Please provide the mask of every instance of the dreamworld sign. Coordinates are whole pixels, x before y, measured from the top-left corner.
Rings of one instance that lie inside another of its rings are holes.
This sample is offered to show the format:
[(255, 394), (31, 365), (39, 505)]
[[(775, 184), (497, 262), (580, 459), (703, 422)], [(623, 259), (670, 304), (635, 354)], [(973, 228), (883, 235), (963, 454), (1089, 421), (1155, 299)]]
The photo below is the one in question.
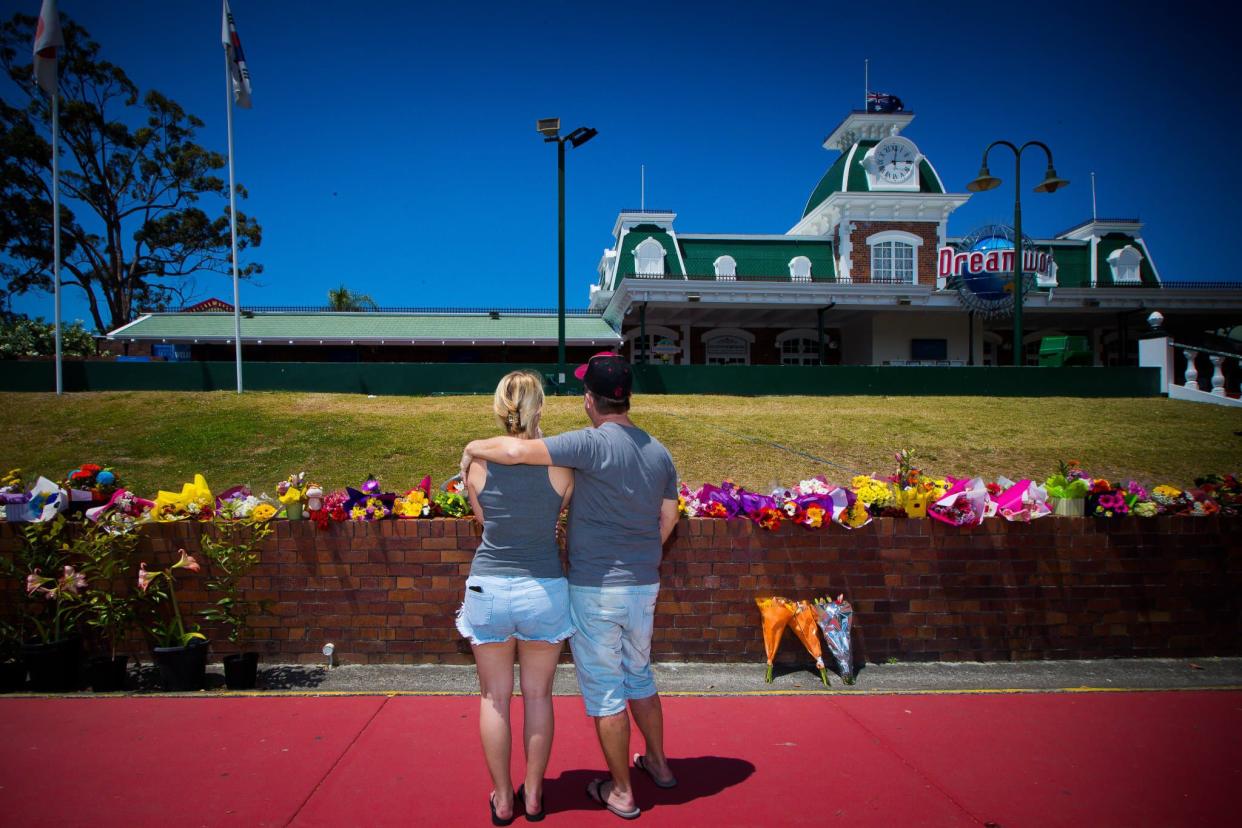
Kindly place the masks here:
[[(947, 246), (940, 248), (938, 252), (938, 277), (997, 274), (1012, 277), (1015, 252), (1011, 244), (1010, 249), (1001, 249), (962, 251), (955, 247)], [(1047, 251), (1023, 249), (1022, 273), (1033, 275), (1048, 275), (1052, 262), (1052, 258)]]
[[(957, 290), (960, 300), (967, 308), (990, 316), (1003, 315), (1013, 311), (1013, 276), (1015, 261), (1014, 233), (1011, 227), (1004, 225), (988, 225), (977, 230), (956, 244), (942, 247), (938, 250), (938, 274), (946, 286)], [(1055, 264), (1050, 251), (1038, 249), (1031, 240), (1024, 237), (1021, 263), (1023, 295), (1030, 290), (1038, 278), (1048, 277)]]

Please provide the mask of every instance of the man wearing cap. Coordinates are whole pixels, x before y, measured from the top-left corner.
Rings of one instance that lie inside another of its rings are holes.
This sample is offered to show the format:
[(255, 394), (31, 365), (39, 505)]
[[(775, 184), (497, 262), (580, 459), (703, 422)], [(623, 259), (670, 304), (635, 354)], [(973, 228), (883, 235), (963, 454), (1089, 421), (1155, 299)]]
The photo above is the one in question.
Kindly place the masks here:
[(568, 531), (570, 610), (576, 633), (570, 640), (578, 681), (588, 715), (592, 716), (612, 779), (592, 781), (587, 794), (620, 817), (632, 819), (639, 815), (631, 785), (627, 705), (645, 739), (646, 753), (633, 755), (633, 763), (662, 788), (676, 785), (664, 755), (662, 710), (650, 664), (650, 646), (663, 545), (677, 523), (677, 475), (671, 456), (664, 446), (628, 419), (632, 382), (629, 362), (608, 351), (594, 356), (574, 373), (585, 384), (584, 408), (592, 427), (538, 440), (498, 437), (470, 442), (463, 454), (462, 469), (474, 458), (502, 464), (556, 465), (575, 469), (575, 491), (569, 507)]

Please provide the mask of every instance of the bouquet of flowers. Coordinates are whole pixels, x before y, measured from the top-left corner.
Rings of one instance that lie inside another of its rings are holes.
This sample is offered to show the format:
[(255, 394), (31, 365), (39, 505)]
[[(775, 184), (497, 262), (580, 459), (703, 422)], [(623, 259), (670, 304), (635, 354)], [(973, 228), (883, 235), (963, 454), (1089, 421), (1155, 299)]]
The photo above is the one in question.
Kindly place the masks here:
[[(4, 506), (5, 520), (12, 522), (47, 522), (67, 510), (70, 495), (51, 480), (39, 476), (29, 491), (11, 491), (0, 494), (0, 501)], [(20, 479), (8, 485), (13, 488), (20, 486)]]
[(0, 481), (0, 517), (10, 521), (20, 521), (26, 519), (30, 497), (23, 485), (21, 469), (16, 468), (10, 470)]
[(321, 497), (321, 505), (319, 509), (311, 509), (310, 516), (315, 523), (318, 529), (327, 530), (331, 522), (343, 522), (350, 519), (346, 506), (350, 499), (349, 490), (338, 490)]
[(1050, 514), (1051, 510), (1047, 503), (1047, 490), (1026, 478), (1015, 483), (1001, 476), (997, 481), (1003, 490), (995, 499), (998, 513), (1007, 520), (1025, 522)]
[(0, 477), (0, 495), (23, 493), (24, 489), (22, 483), (22, 469), (18, 468), (10, 469), (3, 477)]
[(1201, 492), (1207, 497), (1215, 500), (1222, 510), (1230, 513), (1242, 507), (1242, 484), (1237, 475), (1231, 474), (1222, 475), (1212, 474), (1194, 479), (1197, 491)]
[(1084, 516), (1084, 501), (1091, 488), (1092, 481), (1089, 475), (1082, 471), (1078, 460), (1059, 463), (1059, 472), (1051, 476), (1045, 481), (1045, 489), (1055, 514), (1063, 516)]
[(342, 506), (351, 521), (372, 521), (390, 517), (393, 513), (393, 505), (396, 498), (396, 494), (384, 492), (377, 478), (371, 474), (359, 489), (346, 488), (348, 496)]
[(720, 487), (705, 484), (692, 494), (683, 484), (681, 495), (685, 500), (687, 516), (728, 519), (736, 516), (741, 508), (737, 494), (740, 490), (729, 480), (725, 480)]
[(215, 503), (216, 515), (223, 519), (230, 520), (246, 519), (250, 517), (255, 507), (261, 502), (258, 497), (254, 496), (248, 486), (238, 485), (225, 490), (215, 497)]
[(107, 531), (114, 535), (124, 534), (132, 530), (140, 523), (150, 520), (150, 512), (155, 505), (153, 501), (142, 498), (125, 489), (117, 489), (104, 505), (88, 509), (85, 514), (88, 520), (98, 523)]
[(852, 661), (851, 632), (853, 609), (850, 603), (844, 600), (843, 595), (839, 595), (835, 600), (826, 597), (818, 599), (814, 602), (814, 609), (820, 627), (840, 670), (841, 675), (846, 685), (853, 685), (855, 681)]
[(307, 484), (305, 471), (290, 475), (286, 480), (277, 483), (277, 498), (285, 509), (286, 517), (290, 520), (301, 520), (307, 499)]
[(929, 507), (928, 514), (932, 518), (953, 526), (979, 525), (986, 517), (992, 517), (996, 512), (996, 504), (982, 478), (977, 477), (970, 480), (955, 480), (944, 496)]
[(87, 501), (97, 503), (104, 503), (121, 485), (114, 471), (110, 468), (94, 464), (84, 464), (68, 473), (62, 485), (71, 492), (71, 499), (77, 501)]
[(772, 597), (768, 598), (757, 598), (756, 603), (762, 616), (762, 627), (767, 665), (765, 681), (770, 684), (773, 680), (774, 658), (785, 630), (795, 613), (793, 603), (781, 597)]
[(466, 517), (472, 514), (472, 509), (466, 495), (465, 485), (460, 476), (455, 476), (446, 482), (440, 491), (436, 492), (433, 498), (436, 514), (440, 516), (459, 518)]
[(393, 512), (400, 518), (424, 518), (431, 517), (433, 503), (422, 489), (416, 488), (410, 490), (403, 496), (395, 499)]
[(187, 519), (202, 520), (210, 520), (214, 514), (215, 499), (202, 474), (196, 474), (192, 483), (185, 483), (179, 493), (160, 490), (157, 494), (151, 512), (152, 519), (161, 522), (168, 522)]
[(882, 510), (892, 504), (892, 490), (888, 484), (869, 475), (858, 475), (851, 479), (850, 488), (857, 499), (866, 508), (874, 514), (878, 514)]

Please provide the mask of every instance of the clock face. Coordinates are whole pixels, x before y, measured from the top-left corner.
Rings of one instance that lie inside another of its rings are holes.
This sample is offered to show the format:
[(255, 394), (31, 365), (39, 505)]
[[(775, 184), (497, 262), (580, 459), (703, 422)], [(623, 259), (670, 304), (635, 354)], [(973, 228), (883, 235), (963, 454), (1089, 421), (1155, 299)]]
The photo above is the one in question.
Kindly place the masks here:
[(882, 143), (876, 147), (874, 159), (877, 176), (887, 183), (897, 184), (908, 180), (914, 173), (916, 158), (915, 152), (910, 146), (903, 142), (892, 141)]

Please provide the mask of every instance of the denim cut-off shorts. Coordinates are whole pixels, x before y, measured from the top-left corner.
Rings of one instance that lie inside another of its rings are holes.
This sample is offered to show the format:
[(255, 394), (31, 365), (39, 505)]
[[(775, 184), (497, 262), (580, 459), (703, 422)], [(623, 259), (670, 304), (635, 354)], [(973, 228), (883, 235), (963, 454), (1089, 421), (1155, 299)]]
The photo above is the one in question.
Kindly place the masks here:
[(468, 578), (464, 601), (457, 615), (456, 626), (460, 633), (474, 645), (506, 642), (510, 638), (558, 643), (570, 637), (574, 632), (569, 613), (568, 584), (566, 578), (547, 578), (488, 576), (473, 575)]
[(657, 692), (650, 657), (655, 605), (659, 590), (658, 584), (605, 587), (570, 586), (570, 614), (576, 633), (570, 642), (579, 687), (583, 697), (587, 715), (594, 717), (610, 716), (625, 710), (628, 700), (648, 698)]

